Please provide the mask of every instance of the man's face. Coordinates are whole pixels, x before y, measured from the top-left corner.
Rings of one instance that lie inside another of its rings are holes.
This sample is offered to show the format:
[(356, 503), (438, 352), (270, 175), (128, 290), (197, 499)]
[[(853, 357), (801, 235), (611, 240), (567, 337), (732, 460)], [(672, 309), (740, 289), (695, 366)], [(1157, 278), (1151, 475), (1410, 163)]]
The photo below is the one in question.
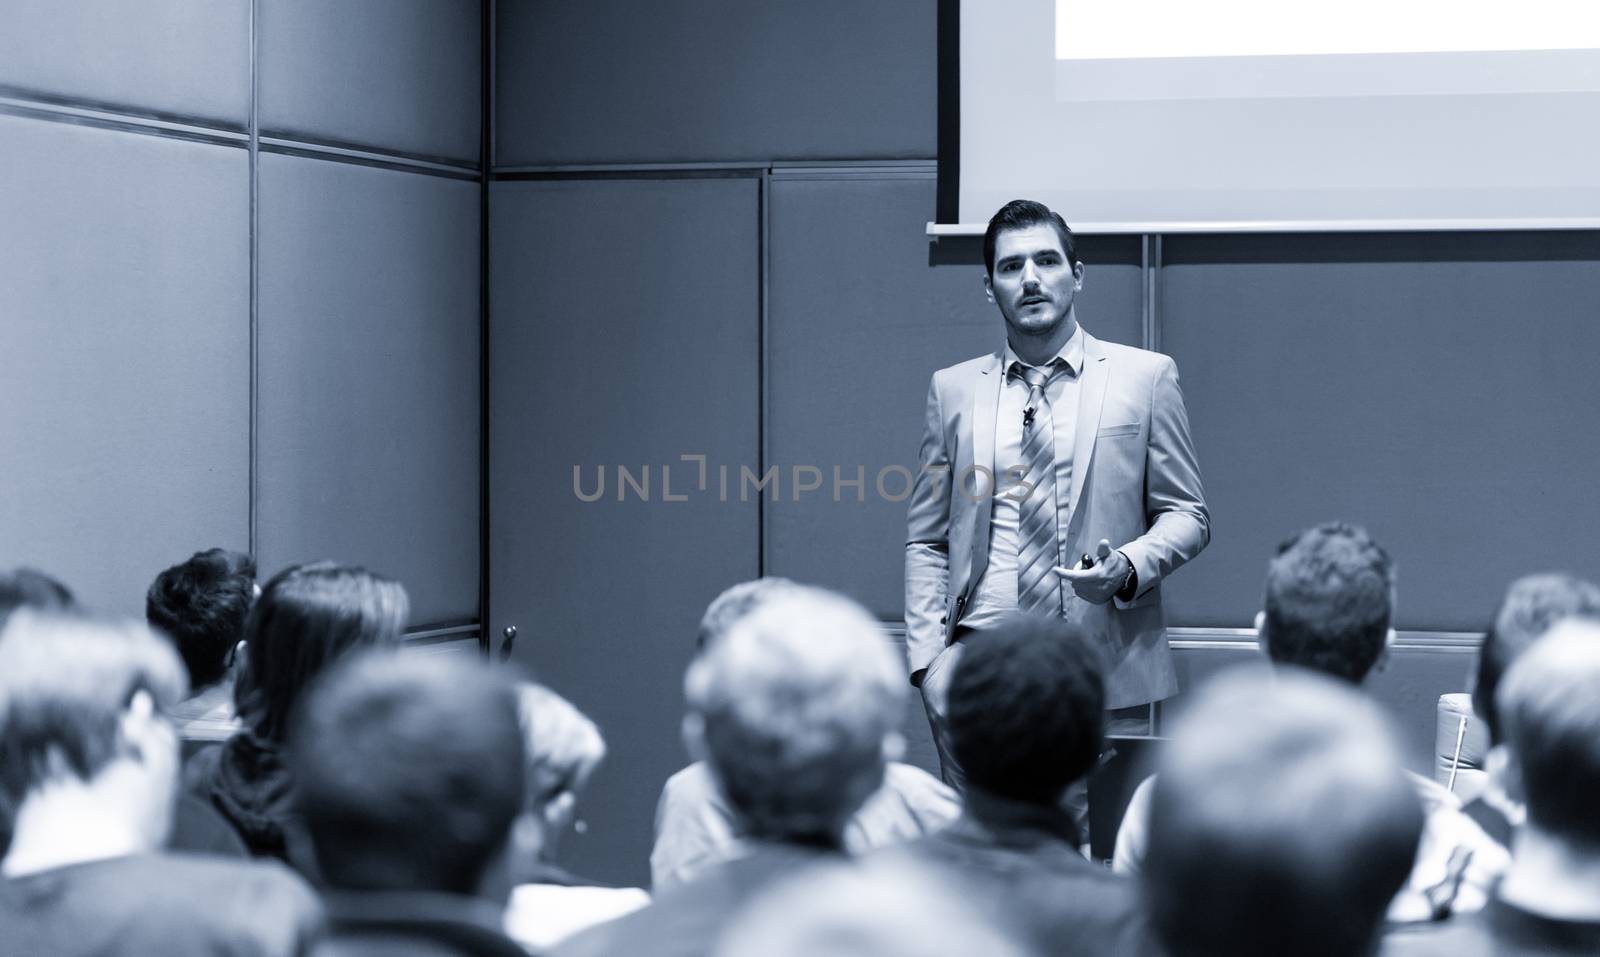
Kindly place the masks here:
[(1075, 294), (1081, 287), (1082, 265), (1070, 266), (1057, 230), (1049, 224), (1040, 224), (1018, 229), (1005, 230), (996, 237), (994, 274), (985, 277), (985, 287), (1003, 315), (1009, 334), (1047, 338), (1069, 322)]

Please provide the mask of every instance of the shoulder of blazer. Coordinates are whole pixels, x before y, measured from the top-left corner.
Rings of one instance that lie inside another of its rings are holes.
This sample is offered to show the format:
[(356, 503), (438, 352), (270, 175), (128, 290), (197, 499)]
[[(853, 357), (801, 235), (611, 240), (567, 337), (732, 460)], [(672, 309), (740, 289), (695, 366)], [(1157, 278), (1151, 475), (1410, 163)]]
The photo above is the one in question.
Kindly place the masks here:
[(1138, 374), (1153, 375), (1168, 365), (1174, 365), (1173, 360), (1165, 354), (1103, 340), (1096, 340), (1103, 355), (1109, 360), (1115, 363), (1122, 372), (1134, 372)]
[(994, 352), (980, 356), (937, 370), (933, 376), (934, 381), (941, 389), (971, 381), (991, 367), (999, 367), (1001, 352)]

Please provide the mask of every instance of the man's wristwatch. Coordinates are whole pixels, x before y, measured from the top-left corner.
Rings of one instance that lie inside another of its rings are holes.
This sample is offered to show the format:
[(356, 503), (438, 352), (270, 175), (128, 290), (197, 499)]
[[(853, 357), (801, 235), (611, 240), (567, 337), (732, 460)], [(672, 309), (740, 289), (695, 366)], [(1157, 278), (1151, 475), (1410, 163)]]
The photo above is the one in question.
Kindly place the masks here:
[(1138, 587), (1137, 569), (1124, 553), (1118, 550), (1118, 554), (1128, 561), (1130, 567), (1128, 574), (1114, 596), (1117, 600), (1126, 601), (1131, 601), (1136, 595)]

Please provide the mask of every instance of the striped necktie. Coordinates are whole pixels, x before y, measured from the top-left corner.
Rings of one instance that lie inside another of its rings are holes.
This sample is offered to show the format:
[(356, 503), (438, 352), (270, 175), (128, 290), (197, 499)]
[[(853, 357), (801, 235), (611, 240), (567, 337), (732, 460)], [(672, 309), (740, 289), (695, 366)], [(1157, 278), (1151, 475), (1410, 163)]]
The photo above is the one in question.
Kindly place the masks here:
[(1052, 570), (1058, 564), (1056, 476), (1054, 446), (1054, 427), (1046, 389), (1051, 380), (1070, 368), (1057, 360), (1044, 370), (1013, 362), (1011, 374), (1021, 377), (1029, 387), (1023, 426), (1020, 464), (1027, 469), (1025, 481), (1032, 491), (1019, 504), (1019, 546), (1017, 570), (1017, 607), (1024, 612), (1059, 613), (1061, 580)]

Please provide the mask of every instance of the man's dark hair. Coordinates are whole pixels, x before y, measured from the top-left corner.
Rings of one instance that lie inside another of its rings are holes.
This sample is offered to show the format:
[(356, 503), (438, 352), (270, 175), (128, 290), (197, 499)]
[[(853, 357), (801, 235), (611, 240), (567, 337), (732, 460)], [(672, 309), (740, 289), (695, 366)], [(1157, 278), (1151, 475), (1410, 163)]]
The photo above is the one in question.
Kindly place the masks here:
[(286, 568), (268, 582), (246, 621), (246, 666), (236, 685), (235, 697), (241, 719), (260, 737), (280, 742), (287, 730), (290, 712), (306, 685), (327, 666), (350, 651), (367, 647), (398, 644), (410, 609), (407, 594), (398, 582), (349, 566), (323, 562)]
[(1397, 746), (1378, 707), (1346, 683), (1287, 666), (1269, 675), (1246, 669), (1221, 676), (1200, 689), (1163, 752), (1151, 799), (1148, 854), (1140, 878), (1152, 926), (1170, 957), (1371, 957), (1390, 902), (1412, 869), (1424, 821), (1422, 806), (1402, 767)]
[(188, 671), (192, 691), (198, 691), (221, 680), (225, 676), (230, 653), (243, 637), (246, 619), (254, 598), (256, 565), (248, 554), (217, 548), (196, 552), (190, 559), (160, 572), (146, 594), (146, 620), (172, 639)]
[(524, 799), (524, 758), (515, 687), (506, 675), (474, 661), (426, 656), (366, 652), (340, 662), (314, 684), (291, 726), (288, 755), (297, 808), (311, 838), (320, 874), (332, 889), (359, 891), (394, 890), (474, 894), (494, 857), (501, 852)]
[(63, 584), (48, 574), (30, 568), (22, 567), (0, 575), (0, 631), (4, 628), (11, 614), (19, 608), (30, 608), (43, 611), (54, 610), (72, 610), (76, 608), (76, 601), (71, 591)]
[(1387, 553), (1361, 527), (1337, 521), (1312, 527), (1283, 544), (1268, 566), (1264, 605), (1266, 624), (1265, 644), (1270, 658), (1276, 663), (1296, 665), (1359, 684), (1384, 652), (1391, 621), (1395, 579), (1393, 566)]
[(988, 631), (979, 631), (963, 640), (965, 648), (949, 683), (948, 712), (952, 751), (965, 770), (969, 784), (994, 795), (1041, 804), (1055, 804), (1067, 787), (1094, 766), (1103, 745), (1104, 688), (1100, 657), (1086, 634), (1059, 621), (1017, 614)]
[(1496, 691), (1502, 676), (1514, 660), (1558, 622), (1569, 617), (1600, 618), (1600, 586), (1568, 574), (1548, 573), (1522, 577), (1511, 584), (1481, 645), (1472, 694), (1473, 711), (1487, 726), (1492, 744), (1501, 743), (1502, 735), (1496, 702)]
[(1076, 253), (1073, 233), (1061, 215), (1051, 210), (1043, 204), (1032, 200), (1013, 200), (1004, 205), (991, 217), (983, 238), (983, 249), (987, 273), (993, 278), (997, 243), (1000, 234), (1007, 230), (1025, 229), (1033, 226), (1047, 224), (1055, 227), (1070, 267), (1080, 263)]

